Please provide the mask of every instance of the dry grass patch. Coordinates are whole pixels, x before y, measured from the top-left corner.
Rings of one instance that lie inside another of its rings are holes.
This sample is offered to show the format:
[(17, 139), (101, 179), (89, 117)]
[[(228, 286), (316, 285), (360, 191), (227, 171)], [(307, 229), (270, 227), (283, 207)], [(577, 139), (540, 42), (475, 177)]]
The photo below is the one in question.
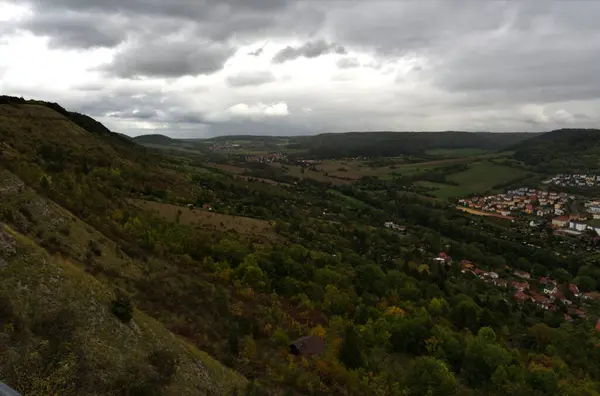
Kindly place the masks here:
[(228, 215), (200, 209), (191, 209), (175, 205), (150, 201), (136, 199), (130, 201), (136, 206), (144, 210), (156, 210), (161, 216), (169, 221), (174, 222), (179, 218), (179, 223), (184, 224), (197, 225), (206, 229), (222, 231), (228, 231), (232, 230), (245, 235), (273, 238), (277, 236), (271, 223), (265, 220), (256, 219), (247, 217)]

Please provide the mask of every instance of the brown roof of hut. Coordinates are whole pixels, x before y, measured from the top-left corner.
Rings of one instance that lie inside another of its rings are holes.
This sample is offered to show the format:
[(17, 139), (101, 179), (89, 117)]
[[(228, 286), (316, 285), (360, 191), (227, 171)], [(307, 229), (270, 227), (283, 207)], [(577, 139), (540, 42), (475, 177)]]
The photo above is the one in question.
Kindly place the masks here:
[(292, 342), (289, 346), (290, 353), (297, 355), (302, 355), (304, 356), (321, 354), (324, 350), (326, 345), (325, 341), (321, 338), (316, 336), (306, 336), (298, 339)]

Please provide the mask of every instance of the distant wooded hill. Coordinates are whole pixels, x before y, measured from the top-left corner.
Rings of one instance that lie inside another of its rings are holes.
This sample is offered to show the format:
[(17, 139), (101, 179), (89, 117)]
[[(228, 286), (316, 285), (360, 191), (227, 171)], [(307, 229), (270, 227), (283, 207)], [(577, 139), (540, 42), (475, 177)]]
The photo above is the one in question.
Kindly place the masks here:
[(133, 138), (134, 141), (140, 144), (169, 145), (178, 141), (178, 140), (159, 134), (153, 134), (149, 135), (144, 135), (138, 136)]
[(550, 173), (597, 171), (600, 164), (600, 129), (560, 129), (543, 134), (534, 138), (514, 145), (510, 148), (515, 150), (515, 158), (535, 168), (536, 171)]
[(449, 131), (445, 132), (366, 132), (332, 133), (306, 137), (296, 137), (289, 148), (306, 149), (312, 156), (325, 158), (347, 156), (395, 156), (405, 154), (417, 154), (434, 149), (480, 149), (496, 151), (501, 150), (538, 135), (537, 134), (525, 133), (510, 133), (462, 132)]

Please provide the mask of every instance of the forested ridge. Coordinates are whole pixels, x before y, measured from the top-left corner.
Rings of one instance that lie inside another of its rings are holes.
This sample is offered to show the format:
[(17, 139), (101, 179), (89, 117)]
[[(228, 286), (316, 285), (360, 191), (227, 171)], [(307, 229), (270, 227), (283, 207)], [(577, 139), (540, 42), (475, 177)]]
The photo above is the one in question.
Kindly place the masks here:
[[(561, 304), (556, 313), (512, 298), (512, 292), (461, 271), (461, 259), (510, 279), (515, 269), (532, 272), (532, 288), (542, 276), (552, 277), (561, 285), (577, 284), (587, 292), (599, 289), (600, 269), (597, 263), (563, 249), (549, 233), (527, 240), (508, 224), (468, 217), (445, 203), (405, 191), (410, 179), (381, 180), (370, 178), (338, 187), (306, 179), (279, 186), (237, 177), (206, 167), (201, 158), (168, 156), (86, 130), (96, 123), (75, 121), (43, 104), (4, 100), (0, 107), (0, 163), (4, 177), (0, 178), (0, 221), (45, 250), (53, 260), (66, 259), (108, 289), (106, 305), (120, 315), (131, 304), (138, 314), (148, 315), (195, 348), (208, 353), (248, 379), (247, 383), (232, 374), (211, 377), (212, 390), (236, 377), (237, 388), (223, 391), (251, 395), (426, 395), (598, 395), (600, 388), (600, 337), (595, 329), (597, 307), (594, 301), (575, 302), (588, 310), (588, 316), (564, 320), (570, 308)], [(178, 394), (177, 382), (194, 377), (187, 363), (175, 358), (165, 367), (157, 363), (166, 346), (153, 353), (150, 346), (146, 358), (136, 361), (137, 372), (103, 382), (109, 394)], [(13, 324), (13, 334), (1, 333), (0, 354), (7, 356), (30, 331), (30, 316), (10, 290), (1, 289), (0, 296), (15, 308), (0, 318)], [(203, 227), (183, 217), (204, 210), (238, 217), (242, 228), (244, 216), (261, 220), (274, 231), (258, 236), (232, 225), (230, 229)], [(92, 379), (60, 388), (65, 376), (56, 375), (59, 365), (49, 359), (41, 361), (43, 383), (66, 394), (95, 394)], [(315, 357), (295, 357), (287, 351), (290, 341), (310, 333), (327, 341), (325, 350)], [(3, 360), (0, 366), (1, 378), (33, 395), (37, 385), (15, 376), (14, 369), (32, 362)], [(174, 220), (159, 211), (143, 211), (133, 200), (180, 205)], [(94, 362), (95, 351), (80, 352), (75, 348), (64, 355), (80, 353), (88, 358), (71, 362), (81, 372), (86, 372), (86, 361)], [(453, 258), (451, 264), (432, 259), (442, 252)], [(10, 262), (0, 273), (16, 268), (17, 262)], [(383, 225), (390, 222), (401, 226), (397, 230)], [(88, 312), (84, 304), (70, 309)], [(18, 188), (31, 188), (27, 194), (20, 194)], [(180, 356), (175, 348), (167, 357)], [(75, 335), (80, 324), (71, 323)], [(74, 218), (61, 221), (69, 212)], [(141, 381), (150, 384), (140, 390)]]
[(549, 174), (563, 173), (594, 172), (599, 167), (600, 153), (600, 129), (559, 129), (539, 136), (527, 141), (519, 143), (514, 146), (516, 158), (531, 166), (537, 171)]

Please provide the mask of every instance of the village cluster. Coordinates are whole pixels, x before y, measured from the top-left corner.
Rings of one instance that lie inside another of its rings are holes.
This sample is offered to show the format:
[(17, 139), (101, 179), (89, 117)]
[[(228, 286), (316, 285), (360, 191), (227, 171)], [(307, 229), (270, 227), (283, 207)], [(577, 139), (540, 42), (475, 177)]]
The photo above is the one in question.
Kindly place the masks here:
[[(543, 309), (555, 312), (559, 310), (559, 304), (566, 306), (566, 311), (563, 315), (564, 320), (572, 321), (574, 316), (584, 319), (586, 318), (586, 310), (581, 303), (585, 301), (600, 301), (600, 292), (581, 293), (577, 285), (570, 283), (562, 285), (549, 277), (540, 277), (536, 281), (529, 272), (517, 270), (513, 271), (506, 265), (504, 273), (512, 274), (505, 279), (495, 272), (481, 269), (469, 260), (461, 260), (458, 264), (463, 274), (469, 273), (489, 284), (508, 291), (513, 299), (521, 303), (530, 302)], [(432, 260), (451, 265), (453, 259), (443, 252)], [(600, 321), (598, 327), (600, 330)]]
[(278, 162), (287, 160), (287, 155), (283, 153), (269, 153), (271, 154), (253, 155), (249, 155), (244, 158), (247, 162), (270, 163), (274, 162)]
[(522, 187), (505, 193), (469, 198), (460, 199), (458, 203), (465, 207), (490, 213), (495, 213), (504, 216), (509, 216), (519, 214), (533, 215), (538, 217), (557, 216), (564, 216), (568, 211), (568, 206), (575, 197), (564, 193), (551, 192)]
[(543, 183), (549, 185), (553, 185), (563, 187), (595, 187), (600, 185), (600, 176), (595, 175), (577, 174), (560, 174), (553, 177), (543, 181)]

